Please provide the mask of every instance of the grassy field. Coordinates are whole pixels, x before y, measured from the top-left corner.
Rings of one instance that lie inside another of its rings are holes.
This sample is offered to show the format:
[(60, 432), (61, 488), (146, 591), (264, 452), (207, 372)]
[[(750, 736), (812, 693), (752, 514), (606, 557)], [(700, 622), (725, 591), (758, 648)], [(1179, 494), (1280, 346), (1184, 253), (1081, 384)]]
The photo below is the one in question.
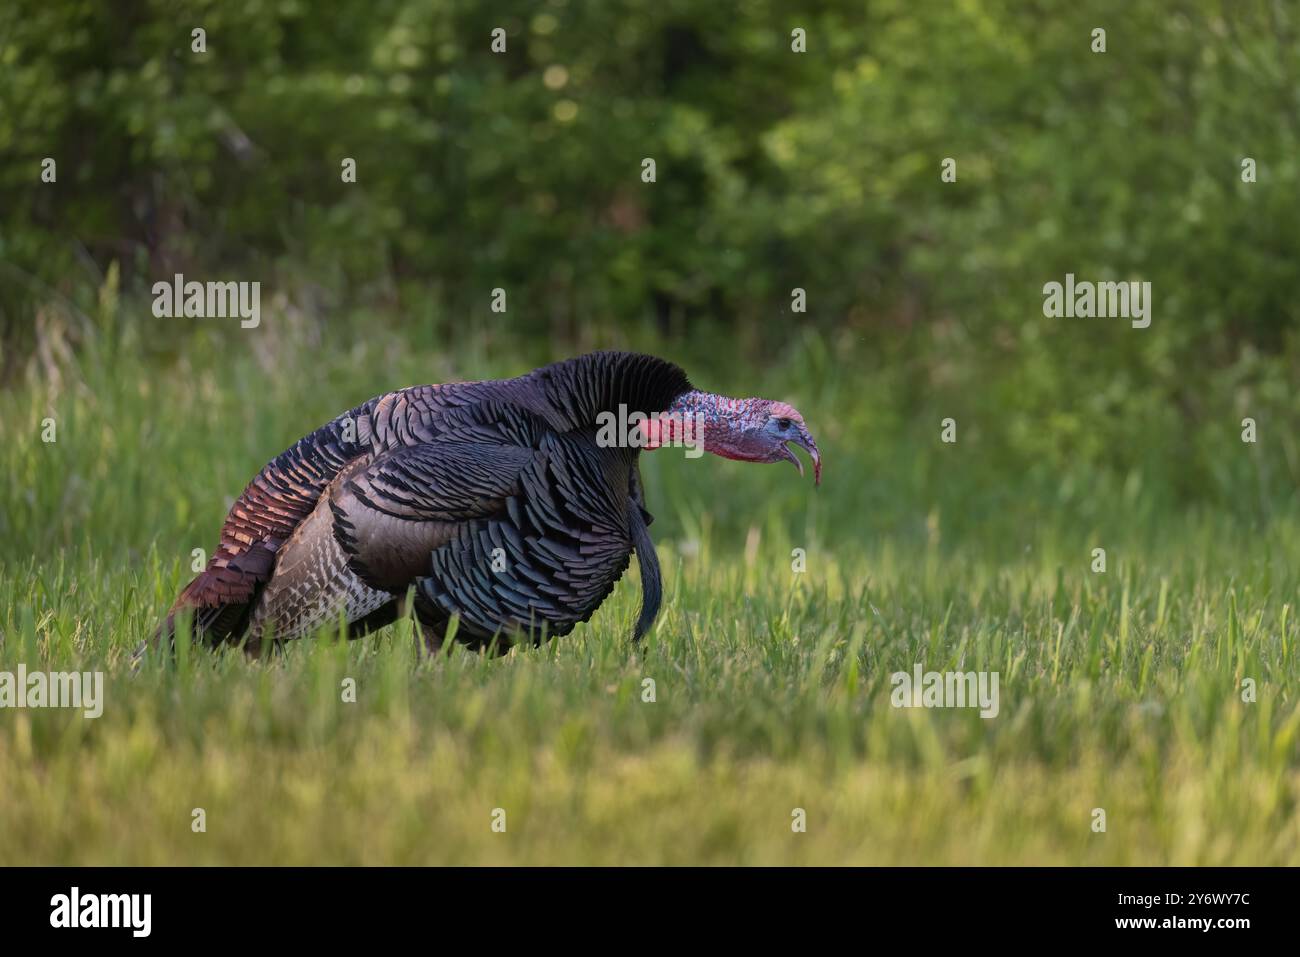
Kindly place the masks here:
[[(449, 353), (391, 334), (291, 350), (286, 341), (215, 332), (179, 357), (154, 357), (128, 334), (49, 362), (28, 382), (1, 393), (0, 668), (106, 671), (106, 709), (96, 721), (61, 710), (0, 710), (0, 864), (545, 864), (1300, 864), (1297, 669), (1300, 513), (1292, 499), (1254, 508), (1177, 504), (1141, 473), (1078, 468), (1064, 475), (996, 455), (999, 423), (959, 417), (959, 442), (939, 443), (940, 407), (909, 408), (897, 398), (903, 377), (846, 344), (806, 337), (761, 373), (730, 365), (723, 349), (634, 343), (679, 360), (707, 388), (788, 399), (803, 409), (826, 455), (825, 484), (817, 490), (790, 470), (655, 453), (644, 464), (667, 592), (658, 626), (641, 650), (627, 642), (639, 595), (634, 571), (590, 624), (550, 646), (491, 659), (459, 650), (418, 661), (406, 622), (363, 642), (305, 641), (269, 663), (204, 653), (132, 674), (127, 658), (189, 576), (192, 548), (211, 548), (228, 503), (263, 462), (316, 425), (371, 394), (417, 382), (517, 373), (553, 357), (479, 338)], [(891, 708), (890, 673), (925, 669), (998, 671), (1001, 713)], [(1107, 549), (1107, 572), (1091, 571), (1095, 547)], [(56, 442), (41, 441), (43, 418), (56, 420)], [(806, 810), (806, 833), (792, 832), (793, 809)], [(344, 678), (356, 680), (356, 703), (341, 700)], [(806, 572), (791, 570), (794, 548), (806, 550)], [(191, 830), (194, 808), (206, 811), (206, 832)], [(1244, 454), (1228, 432), (1221, 458)], [(1106, 832), (1094, 832), (1094, 808), (1106, 810)], [(1241, 700), (1245, 678), (1256, 682), (1256, 701)], [(506, 832), (491, 829), (496, 808), (506, 811)]]

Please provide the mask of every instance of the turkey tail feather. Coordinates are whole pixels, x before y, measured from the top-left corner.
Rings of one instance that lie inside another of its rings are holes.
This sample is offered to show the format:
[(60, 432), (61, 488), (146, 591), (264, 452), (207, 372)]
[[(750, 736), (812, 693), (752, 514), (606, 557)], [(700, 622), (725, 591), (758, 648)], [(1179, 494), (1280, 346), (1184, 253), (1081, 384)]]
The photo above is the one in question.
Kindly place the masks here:
[(191, 615), (190, 636), (193, 641), (214, 646), (226, 640), (239, 637), (246, 625), (253, 597), (245, 598), (236, 588), (251, 590), (254, 598), (261, 587), (255, 585), (250, 589), (240, 580), (247, 576), (268, 577), (274, 555), (265, 545), (258, 544), (249, 549), (245, 554), (223, 566), (212, 563), (183, 589), (163, 621), (148, 640), (136, 649), (132, 659), (138, 662), (151, 648), (159, 651), (174, 652), (177, 616), (185, 610)]

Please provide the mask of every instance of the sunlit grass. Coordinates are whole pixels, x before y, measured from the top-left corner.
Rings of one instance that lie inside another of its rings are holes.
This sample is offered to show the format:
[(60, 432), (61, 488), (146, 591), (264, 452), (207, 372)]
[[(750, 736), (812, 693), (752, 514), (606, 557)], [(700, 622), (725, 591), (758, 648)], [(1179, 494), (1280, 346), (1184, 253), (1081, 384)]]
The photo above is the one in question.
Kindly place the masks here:
[[(639, 594), (634, 573), (587, 626), (554, 643), (492, 659), (456, 648), (422, 659), (405, 621), (363, 642), (304, 641), (266, 662), (196, 650), (132, 673), (128, 657), (190, 574), (191, 548), (210, 548), (227, 502), (265, 459), (343, 407), (390, 386), (444, 377), (407, 358), (382, 371), (321, 356), (316, 377), (264, 378), (252, 357), (218, 359), (223, 376), (120, 365), (55, 392), (33, 388), (4, 394), (5, 540), (0, 556), (0, 669), (104, 670), (107, 702), (99, 720), (57, 710), (0, 710), (0, 863), (799, 863), (1300, 864), (1296, 599), (1300, 596), (1300, 521), (1283, 507), (1268, 524), (1244, 524), (1222, 509), (1177, 510), (1148, 491), (1125, 498), (1105, 476), (1073, 476), (1117, 497), (1082, 520), (1056, 512), (1011, 464), (953, 479), (965, 449), (938, 448), (929, 434), (878, 448), (871, 388), (851, 389), (843, 372), (810, 382), (782, 367), (749, 388), (800, 402), (827, 452), (826, 485), (815, 491), (790, 470), (650, 456), (645, 465), (667, 593), (658, 626), (640, 649), (628, 642)], [(921, 662), (927, 670), (999, 671), (1000, 715), (984, 721), (972, 710), (892, 709), (889, 676)], [(59, 419), (58, 442), (42, 444), (36, 423), (47, 413)], [(1107, 572), (1090, 571), (1091, 549), (1107, 548)], [(806, 810), (807, 833), (791, 833), (793, 809)], [(519, 360), (495, 359), (491, 372), (519, 372)], [(206, 833), (191, 831), (193, 808), (206, 811)], [(493, 809), (505, 809), (507, 832), (492, 832)], [(806, 572), (792, 571), (792, 549), (806, 550)], [(1021, 507), (970, 511), (1009, 496)], [(1106, 810), (1107, 832), (1092, 831), (1094, 808)], [(1007, 488), (980, 488), (988, 474), (1002, 474)], [(356, 703), (342, 701), (347, 678), (356, 681)], [(1256, 701), (1243, 701), (1243, 680), (1256, 682)]]

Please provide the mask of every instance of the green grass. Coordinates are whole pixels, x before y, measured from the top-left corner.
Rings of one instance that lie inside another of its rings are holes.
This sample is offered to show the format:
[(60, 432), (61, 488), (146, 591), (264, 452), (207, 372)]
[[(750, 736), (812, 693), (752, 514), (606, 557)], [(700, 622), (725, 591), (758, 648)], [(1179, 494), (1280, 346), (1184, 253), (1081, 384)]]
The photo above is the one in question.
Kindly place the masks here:
[[(406, 622), (362, 642), (308, 641), (267, 662), (197, 652), (133, 675), (127, 658), (189, 576), (190, 549), (211, 548), (229, 500), (267, 458), (322, 421), (368, 395), (411, 382), (521, 372), (548, 357), (468, 342), (451, 354), (401, 345), (397, 335), (267, 355), (267, 340), (226, 332), (171, 363), (138, 359), (129, 336), (0, 395), (5, 487), (0, 493), (0, 669), (105, 670), (107, 703), (99, 720), (57, 710), (0, 710), (0, 864), (359, 863), (1300, 864), (1296, 599), (1300, 594), (1300, 511), (1289, 501), (1244, 515), (1230, 502), (1175, 503), (1156, 483), (1083, 465), (1061, 474), (991, 453), (997, 421), (985, 421), (952, 447), (938, 443), (938, 409), (902, 409), (888, 371), (812, 337), (763, 372), (728, 366), (724, 351), (699, 345), (669, 348), (706, 387), (791, 399), (804, 411), (826, 453), (825, 485), (816, 491), (791, 470), (656, 453), (644, 463), (667, 592), (658, 627), (640, 650), (627, 643), (639, 593), (634, 573), (588, 625), (555, 643), (493, 659), (458, 650), (419, 661)], [(920, 662), (930, 670), (998, 670), (1002, 711), (993, 721), (969, 711), (891, 708), (889, 675)], [(58, 442), (41, 443), (39, 421), (57, 418)], [(791, 833), (791, 809), (806, 809), (807, 833)], [(1108, 551), (1106, 574), (1089, 570), (1095, 546)], [(794, 547), (807, 549), (807, 572), (791, 571)], [(1258, 683), (1257, 702), (1241, 701), (1242, 678)], [(506, 809), (507, 832), (491, 831), (493, 808)], [(356, 679), (356, 703), (341, 701), (343, 678)], [(191, 831), (191, 810), (206, 810), (206, 833)], [(1106, 809), (1107, 832), (1093, 833), (1093, 808)], [(641, 700), (644, 679), (655, 680), (655, 702)]]

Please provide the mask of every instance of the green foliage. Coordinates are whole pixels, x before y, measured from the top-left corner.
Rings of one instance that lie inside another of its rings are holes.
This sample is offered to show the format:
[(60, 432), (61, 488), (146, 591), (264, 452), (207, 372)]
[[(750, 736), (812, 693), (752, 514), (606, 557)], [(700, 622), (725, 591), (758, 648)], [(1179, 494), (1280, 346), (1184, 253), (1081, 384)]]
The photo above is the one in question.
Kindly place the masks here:
[[(418, 347), (447, 348), (510, 328), (512, 338), (546, 335), (558, 353), (627, 340), (642, 319), (676, 341), (721, 325), (759, 365), (788, 354), (792, 327), (809, 324), (907, 374), (887, 398), (909, 416), (936, 410), (980, 426), (999, 453), (1054, 473), (1080, 458), (1120, 477), (1157, 468), (1186, 501), (1246, 478), (1204, 453), (1251, 415), (1288, 446), (1265, 472), (1280, 486), (1297, 479), (1295, 248), (1300, 248), (1296, 16), (1279, 4), (1188, 2), (1176, 7), (1102, 0), (1072, 6), (992, 0), (951, 3), (819, 1), (793, 12), (780, 3), (558, 2), (485, 7), (476, 0), (394, 0), (332, 5), (328, 16), (301, 1), (137, 5), (126, 13), (104, 3), (17, 1), (0, 13), (0, 207), (0, 380), (14, 381), (31, 357), (71, 350), (104, 331), (100, 291), (111, 268), (119, 323), (139, 348), (173, 358), (193, 346), (193, 323), (154, 320), (145, 299), (151, 281), (173, 275), (258, 279), (291, 316), (340, 344), (399, 323)], [(1153, 288), (1153, 326), (1135, 331), (1121, 320), (1045, 319), (1041, 287), (1069, 272), (1088, 280), (1147, 279)], [(58, 184), (38, 182), (42, 157), (58, 158)], [(508, 289), (508, 316), (489, 312), (490, 290)], [(790, 313), (792, 288), (807, 289), (809, 313)], [(807, 30), (808, 53), (791, 53), (790, 30)], [(207, 30), (207, 53), (190, 52), (190, 30)], [(358, 183), (341, 182), (342, 158), (357, 160)], [(641, 159), (657, 160), (658, 182), (641, 182)], [(1091, 30), (1107, 28), (1107, 52), (1091, 52)], [(491, 52), (491, 30), (507, 30), (507, 53)], [(1258, 162), (1258, 182), (1240, 180), (1245, 156)], [(943, 158), (957, 160), (957, 182), (940, 181)]]
[[(794, 285), (808, 288), (820, 321), (949, 315), (986, 339), (1003, 329), (1001, 349), (1028, 349), (1042, 281), (1066, 272), (1152, 279), (1165, 330), (1141, 351), (1101, 345), (1091, 350), (1103, 364), (1129, 352), (1136, 372), (1166, 372), (1194, 350), (1225, 361), (1243, 340), (1278, 349), (1295, 308), (1289, 293), (1297, 235), (1297, 25), (1292, 11), (1266, 3), (1157, 5), (1098, 0), (1071, 7), (998, 0), (957, 4), (821, 0), (794, 13), (773, 0), (739, 5), (633, 0), (485, 6), (472, 0), (395, 0), (333, 5), (327, 16), (303, 1), (139, 5), (128, 14), (96, 2), (10, 3), (0, 45), (5, 70), (0, 133), (7, 226), (0, 258), (57, 287), (95, 263), (121, 260), (131, 285), (178, 267), (288, 268), (350, 300), (390, 295), (392, 279), (419, 278), (449, 309), (481, 320), (488, 288), (505, 284), (526, 308), (528, 325), (571, 332), (594, 316), (631, 316), (649, 308), (684, 322), (709, 312), (746, 320), (777, 314)], [(36, 182), (41, 157), (57, 157), (62, 173), (57, 190)], [(1259, 183), (1242, 185), (1238, 165), (1247, 154), (1259, 161)], [(657, 158), (660, 181), (647, 186), (638, 177), (642, 157)], [(958, 159), (958, 183), (940, 184), (939, 160)], [(340, 183), (341, 158), (357, 159), (359, 183)], [(1089, 51), (1089, 31), (1108, 28), (1107, 53)], [(808, 30), (808, 53), (791, 53), (789, 30)], [(190, 52), (192, 27), (207, 30), (207, 53)], [(507, 29), (507, 53), (490, 51), (493, 27)]]

